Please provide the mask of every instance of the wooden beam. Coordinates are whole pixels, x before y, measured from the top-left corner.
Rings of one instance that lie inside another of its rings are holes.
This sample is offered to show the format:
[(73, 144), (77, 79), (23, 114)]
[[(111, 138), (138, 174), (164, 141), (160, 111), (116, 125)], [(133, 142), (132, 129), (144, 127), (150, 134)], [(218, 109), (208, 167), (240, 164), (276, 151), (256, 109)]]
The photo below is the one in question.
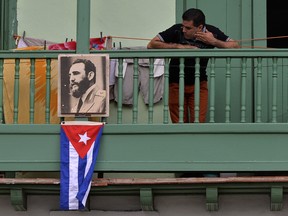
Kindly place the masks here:
[[(246, 183), (288, 183), (288, 176), (248, 176), (246, 177), (221, 177), (211, 178), (207, 177), (199, 178), (142, 178), (96, 178), (92, 180), (92, 186), (97, 187), (117, 185), (166, 185), (173, 184), (177, 185), (186, 184), (211, 184)], [(30, 184), (43, 185), (47, 184), (54, 185), (60, 185), (60, 179), (54, 178), (0, 178), (0, 184), (12, 185), (23, 184)]]

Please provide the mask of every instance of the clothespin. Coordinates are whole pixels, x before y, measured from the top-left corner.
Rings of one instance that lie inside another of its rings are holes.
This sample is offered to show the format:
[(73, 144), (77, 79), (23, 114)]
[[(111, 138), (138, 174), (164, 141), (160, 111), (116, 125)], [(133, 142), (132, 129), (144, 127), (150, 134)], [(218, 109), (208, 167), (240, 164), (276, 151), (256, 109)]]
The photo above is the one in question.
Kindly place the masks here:
[(47, 44), (46, 40), (44, 40), (44, 50), (46, 50), (46, 44)]
[(22, 39), (26, 38), (25, 37), (26, 32), (24, 31), (23, 30)]
[(119, 48), (121, 51), (122, 47), (121, 42), (119, 42)]
[(100, 32), (100, 40), (102, 43), (102, 32)]
[(19, 41), (21, 37), (22, 36), (20, 36), (16, 34), (14, 34), (13, 37), (15, 41), (15, 45), (18, 46)]
[(113, 42), (113, 48), (115, 48), (115, 42)]
[(68, 42), (68, 38), (67, 39), (66, 37), (65, 42)]
[(14, 40), (16, 40), (20, 38), (22, 36), (20, 36), (16, 34), (13, 35)]

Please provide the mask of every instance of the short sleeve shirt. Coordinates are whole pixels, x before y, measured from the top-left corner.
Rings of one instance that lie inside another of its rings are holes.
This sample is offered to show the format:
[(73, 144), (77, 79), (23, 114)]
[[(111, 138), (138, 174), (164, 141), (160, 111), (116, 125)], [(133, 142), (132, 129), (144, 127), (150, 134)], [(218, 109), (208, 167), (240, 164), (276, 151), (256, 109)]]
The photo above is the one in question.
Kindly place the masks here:
[[(204, 43), (195, 39), (185, 39), (182, 30), (182, 24), (176, 24), (164, 31), (159, 33), (158, 36), (163, 42), (170, 43), (189, 44), (197, 47), (201, 49), (212, 49), (216, 47)], [(193, 85), (195, 81), (195, 58), (185, 58), (184, 65), (185, 63), (184, 74), (185, 85)], [(169, 69), (169, 83), (179, 83), (179, 58), (171, 58)], [(229, 37), (216, 27), (208, 24), (202, 29), (206, 29), (214, 35), (218, 40), (225, 41), (229, 40)], [(209, 58), (200, 58), (200, 81), (204, 81), (207, 80), (206, 69), (208, 62)]]

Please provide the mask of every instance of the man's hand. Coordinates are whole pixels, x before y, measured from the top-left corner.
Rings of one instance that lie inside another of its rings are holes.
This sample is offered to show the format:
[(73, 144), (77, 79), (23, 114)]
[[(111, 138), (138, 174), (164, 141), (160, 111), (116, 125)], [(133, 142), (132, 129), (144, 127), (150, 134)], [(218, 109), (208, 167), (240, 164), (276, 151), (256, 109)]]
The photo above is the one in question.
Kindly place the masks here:
[(220, 48), (240, 48), (240, 47), (237, 41), (232, 40), (234, 39), (230, 39), (227, 41), (222, 41), (215, 38), (213, 34), (206, 29), (206, 31), (204, 32), (199, 32), (195, 33), (195, 35), (196, 39), (204, 43), (209, 44), (215, 47)]
[(213, 35), (212, 33), (207, 30), (204, 32), (200, 31), (196, 33), (195, 34), (196, 39), (204, 43), (212, 45), (215, 45), (217, 40)]

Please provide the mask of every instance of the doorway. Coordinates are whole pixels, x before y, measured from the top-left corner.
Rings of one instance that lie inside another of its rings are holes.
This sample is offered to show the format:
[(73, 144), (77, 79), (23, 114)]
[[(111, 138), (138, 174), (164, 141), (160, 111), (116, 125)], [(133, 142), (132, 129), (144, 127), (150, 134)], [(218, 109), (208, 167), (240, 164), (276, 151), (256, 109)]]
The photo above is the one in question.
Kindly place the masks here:
[[(267, 37), (286, 36), (288, 36), (288, 29), (285, 24), (288, 19), (288, 14), (286, 4), (286, 2), (284, 1), (266, 0), (267, 4)], [(288, 48), (288, 37), (286, 38), (273, 39), (267, 40), (267, 46), (273, 48)]]

